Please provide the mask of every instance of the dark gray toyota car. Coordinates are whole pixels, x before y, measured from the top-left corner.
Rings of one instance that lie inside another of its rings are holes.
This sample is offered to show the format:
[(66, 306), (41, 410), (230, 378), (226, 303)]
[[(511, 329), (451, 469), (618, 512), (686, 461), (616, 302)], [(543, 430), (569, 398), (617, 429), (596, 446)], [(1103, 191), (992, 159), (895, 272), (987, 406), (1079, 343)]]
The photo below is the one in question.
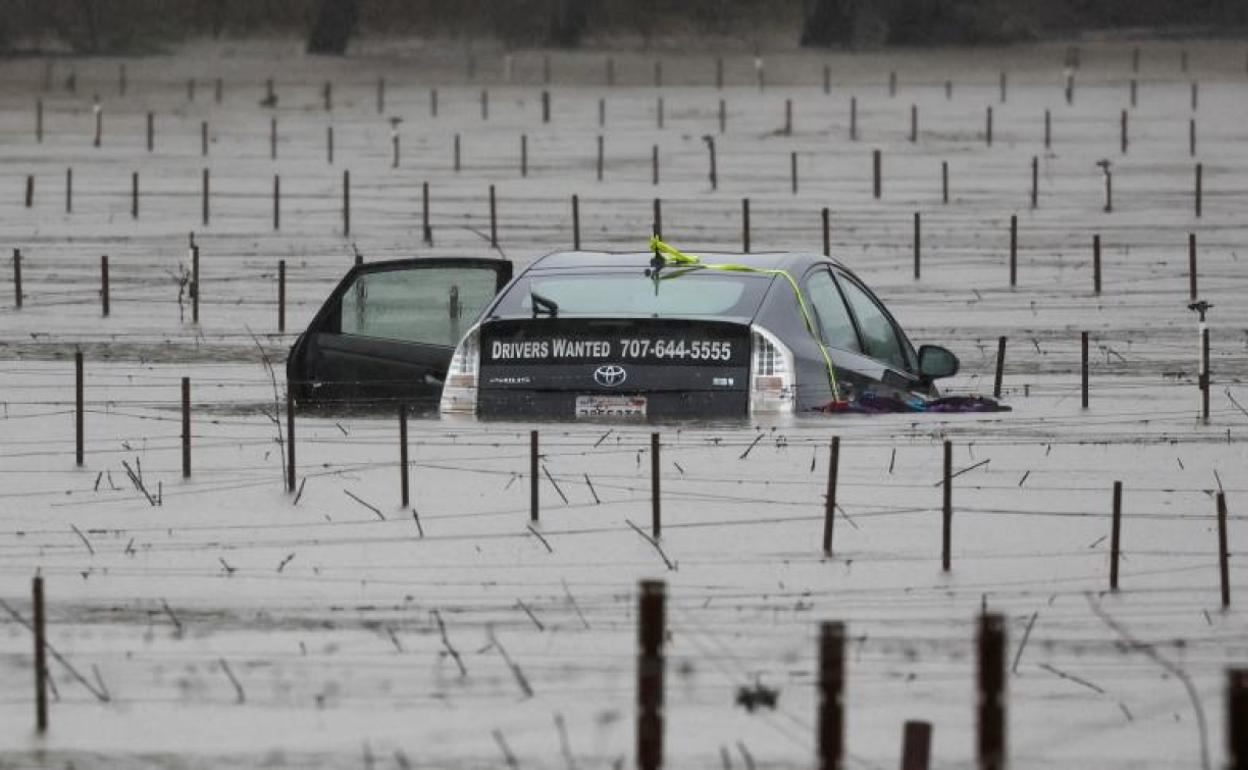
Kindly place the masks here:
[(701, 254), (688, 263), (673, 262), (656, 253), (562, 252), (542, 257), (513, 279), (511, 262), (496, 259), (426, 258), (359, 264), (347, 274), (294, 345), (286, 365), (290, 385), (297, 399), (324, 402), (436, 402), (443, 413), (466, 413), (489, 417), (612, 418), (734, 417), (835, 408), (867, 394), (923, 399), (937, 395), (934, 380), (957, 373), (958, 360), (946, 349), (928, 344), (916, 351), (890, 313), (858, 278), (832, 258), (806, 253)]

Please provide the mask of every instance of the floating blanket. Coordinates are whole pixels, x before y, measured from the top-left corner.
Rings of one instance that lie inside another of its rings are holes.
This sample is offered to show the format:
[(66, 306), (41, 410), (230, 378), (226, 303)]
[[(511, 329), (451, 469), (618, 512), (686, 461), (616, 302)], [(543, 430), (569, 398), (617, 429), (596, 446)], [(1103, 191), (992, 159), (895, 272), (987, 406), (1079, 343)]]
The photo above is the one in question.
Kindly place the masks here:
[(932, 412), (939, 413), (977, 413), (1011, 411), (1011, 407), (1002, 404), (990, 398), (978, 396), (957, 396), (932, 399), (925, 399), (915, 396), (903, 398), (897, 395), (881, 395), (869, 391), (848, 402), (832, 402), (819, 409), (825, 412), (846, 412), (871, 414)]

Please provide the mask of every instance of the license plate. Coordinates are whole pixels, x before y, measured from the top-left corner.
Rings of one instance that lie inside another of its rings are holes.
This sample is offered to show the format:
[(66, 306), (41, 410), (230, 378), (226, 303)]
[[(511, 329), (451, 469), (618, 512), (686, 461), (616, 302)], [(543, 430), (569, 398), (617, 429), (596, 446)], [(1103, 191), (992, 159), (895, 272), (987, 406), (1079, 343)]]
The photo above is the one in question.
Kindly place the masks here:
[(643, 417), (647, 415), (647, 398), (639, 396), (607, 396), (585, 395), (576, 397), (575, 414), (576, 418)]

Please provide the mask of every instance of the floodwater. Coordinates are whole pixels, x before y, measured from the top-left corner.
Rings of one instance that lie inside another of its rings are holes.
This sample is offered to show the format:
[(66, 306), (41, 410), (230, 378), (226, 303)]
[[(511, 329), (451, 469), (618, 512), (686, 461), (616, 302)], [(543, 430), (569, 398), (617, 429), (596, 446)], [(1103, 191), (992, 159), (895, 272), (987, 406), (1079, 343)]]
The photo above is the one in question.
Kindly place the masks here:
[[(603, 84), (605, 53), (551, 54), (552, 83), (542, 83), (542, 52), (479, 51), (471, 82), (458, 46), (393, 42), (344, 60), (306, 59), (293, 43), (251, 41), (143, 59), (56, 60), (47, 91), (43, 61), (5, 62), (0, 114), (0, 230), (5, 246), (22, 250), (23, 308), (0, 307), (0, 599), (28, 619), (31, 576), (45, 577), (52, 690), (48, 734), (35, 735), (31, 635), (6, 611), (0, 618), (0, 762), (19, 767), (609, 767), (633, 760), (638, 579), (667, 581), (666, 756), (671, 767), (808, 766), (815, 752), (818, 623), (845, 621), (849, 765), (896, 767), (903, 721), (932, 722), (934, 767), (969, 767), (975, 754), (976, 617), (984, 607), (1009, 617), (1009, 741), (1013, 767), (1213, 767), (1223, 755), (1225, 668), (1248, 662), (1241, 541), (1248, 329), (1244, 270), (1248, 103), (1241, 44), (1145, 41), (1139, 74), (1128, 42), (1086, 43), (1069, 105), (1061, 44), (964, 51), (767, 54), (760, 91), (752, 57), (727, 56), (725, 88), (715, 89), (713, 53), (616, 52), (617, 86)], [(520, 265), (573, 242), (570, 196), (579, 195), (583, 247), (642, 250), (660, 197), (664, 238), (684, 251), (741, 249), (742, 198), (750, 198), (752, 249), (821, 249), (821, 208), (830, 209), (831, 249), (882, 297), (915, 341), (947, 344), (964, 362), (950, 393), (991, 393), (997, 337), (1008, 337), (1003, 396), (1013, 412), (978, 415), (815, 416), (761, 425), (518, 424), (418, 418), (409, 424), (410, 505), (400, 506), (398, 423), (391, 414), (302, 414), (297, 420), (296, 493), (285, 491), (282, 357), (353, 258), (490, 254), (489, 185), (497, 195), (497, 251)], [(1189, 309), (1189, 233), (1197, 235), (1198, 295), (1211, 303), (1211, 412), (1199, 419), (1197, 319)], [(953, 441), (952, 570), (941, 570), (942, 441)], [(821, 551), (831, 436), (841, 438), (833, 556)], [(1221, 608), (1215, 494), (1229, 503), (1231, 608)], [(1124, 483), (1119, 591), (1107, 591), (1113, 482)], [(75, 467), (73, 351), (85, 356), (85, 465)], [(192, 379), (192, 472), (181, 477), (179, 385)], [(661, 431), (661, 537), (651, 535), (650, 430)], [(750, 713), (733, 703), (740, 687), (777, 688), (777, 707)], [(200, 248), (199, 324), (187, 294), (189, 232)], [(539, 521), (531, 522), (530, 429), (540, 430)], [(1080, 408), (1080, 332), (1090, 332), (1090, 406)], [(287, 331), (277, 331), (277, 260), (287, 262)], [(110, 315), (101, 316), (100, 256), (110, 257)], [(428, 181), (433, 246), (422, 243), (421, 194)], [(1009, 285), (1010, 218), (1017, 216), (1017, 286)], [(705, 134), (716, 138), (718, 189), (710, 190)], [(883, 195), (872, 197), (872, 150), (882, 150)], [(1114, 210), (1106, 213), (1101, 159), (1111, 161)], [(921, 279), (914, 279), (914, 214), (921, 214)], [(1100, 235), (1102, 291), (1093, 293), (1093, 237)], [(343, 172), (350, 171), (350, 234), (342, 217)], [(202, 170), (210, 170), (209, 223), (203, 224)], [(102, 134), (95, 148), (92, 95), (100, 95)], [(274, 176), (281, 175), (280, 223), (273, 225)], [(35, 141), (35, 101), (43, 100), (43, 142)], [(1199, 218), (1193, 195), (1197, 162), (1204, 177)], [(401, 118), (397, 167), (389, 117)], [(541, 91), (551, 92), (551, 121), (542, 122)], [(146, 149), (146, 112), (154, 113), (153, 150)], [(132, 173), (139, 174), (138, 217), (132, 215)], [(72, 213), (65, 206), (67, 169), (73, 168)], [(272, 76), (278, 106), (260, 106)], [(656, 56), (668, 80), (650, 82)]]

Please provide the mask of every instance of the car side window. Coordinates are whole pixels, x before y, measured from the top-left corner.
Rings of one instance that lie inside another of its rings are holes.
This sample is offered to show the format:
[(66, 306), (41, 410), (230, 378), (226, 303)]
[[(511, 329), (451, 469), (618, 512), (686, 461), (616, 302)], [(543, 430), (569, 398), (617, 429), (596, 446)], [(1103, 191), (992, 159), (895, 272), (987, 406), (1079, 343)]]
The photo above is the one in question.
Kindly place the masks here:
[(859, 352), (860, 346), (854, 326), (844, 301), (830, 273), (825, 269), (819, 269), (806, 280), (806, 291), (816, 314), (825, 344), (830, 347)]
[(896, 329), (891, 320), (875, 300), (853, 280), (840, 276), (838, 282), (858, 324), (866, 350), (864, 352), (871, 357), (887, 363), (901, 371), (909, 371), (911, 368)]
[(498, 278), (495, 271), (487, 269), (466, 269), (462, 267), (422, 267), (361, 273), (341, 297), (339, 331), (344, 334), (433, 345), (455, 346), (467, 328), (494, 297)]

